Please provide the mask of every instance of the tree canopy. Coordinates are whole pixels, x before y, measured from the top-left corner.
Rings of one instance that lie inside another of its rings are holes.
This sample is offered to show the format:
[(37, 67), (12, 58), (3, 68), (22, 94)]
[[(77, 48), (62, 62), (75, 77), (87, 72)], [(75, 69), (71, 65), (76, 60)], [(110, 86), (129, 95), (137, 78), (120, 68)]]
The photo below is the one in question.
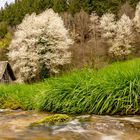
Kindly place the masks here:
[(103, 1), (95, 0), (15, 0), (15, 3), (13, 4), (8, 5), (6, 2), (5, 7), (6, 8), (0, 10), (0, 22), (2, 21), (6, 22), (10, 25), (13, 26), (18, 24), (21, 23), (22, 20), (26, 14), (30, 14), (34, 12), (38, 13), (36, 14), (40, 13), (48, 8), (53, 8), (54, 11), (58, 13), (60, 13), (66, 11), (67, 11), (73, 14), (81, 10), (82, 9), (88, 13), (92, 13), (90, 12), (95, 11), (100, 15), (101, 15), (106, 12), (108, 12), (117, 13), (117, 12), (121, 5), (127, 1), (131, 4), (132, 8), (133, 6), (134, 8), (139, 0), (101, 0)]

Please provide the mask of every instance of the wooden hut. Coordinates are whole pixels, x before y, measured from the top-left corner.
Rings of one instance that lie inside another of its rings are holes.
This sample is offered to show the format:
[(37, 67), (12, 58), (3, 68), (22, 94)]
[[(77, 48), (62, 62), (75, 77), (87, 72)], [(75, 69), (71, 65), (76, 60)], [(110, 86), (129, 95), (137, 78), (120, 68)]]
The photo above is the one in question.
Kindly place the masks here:
[(12, 69), (10, 65), (7, 61), (0, 61), (0, 83), (11, 83), (16, 80), (15, 76)]

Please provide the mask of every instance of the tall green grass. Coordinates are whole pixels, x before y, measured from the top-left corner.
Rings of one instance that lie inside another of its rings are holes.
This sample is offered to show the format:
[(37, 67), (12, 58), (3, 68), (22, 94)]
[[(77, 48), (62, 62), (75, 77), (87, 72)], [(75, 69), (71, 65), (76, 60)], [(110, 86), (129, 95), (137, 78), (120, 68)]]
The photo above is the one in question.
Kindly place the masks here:
[(46, 89), (46, 85), (45, 87), (44, 83), (41, 83), (37, 84), (29, 85), (25, 84), (21, 84), (5, 85), (0, 85), (0, 108), (4, 108), (21, 109), (26, 110), (35, 109), (35, 106), (38, 100), (36, 97), (37, 96), (38, 98), (38, 93), (41, 97), (41, 92), (45, 90)]
[(54, 112), (72, 113), (76, 114), (83, 113), (106, 114), (133, 114), (140, 113), (140, 58), (135, 60), (121, 63), (116, 63), (101, 70), (97, 72), (90, 70), (88, 71), (86, 70), (79, 73), (75, 73), (58, 78), (52, 79), (48, 82), (48, 88), (45, 94), (43, 102), (39, 106), (39, 110), (46, 110)]
[(90, 69), (86, 69), (72, 72), (64, 75), (60, 77), (51, 78), (42, 83), (30, 85), (11, 85), (7, 86), (3, 85), (0, 86), (0, 95), (1, 107), (7, 107), (12, 103), (17, 104), (17, 108), (28, 109), (34, 109), (42, 111), (46, 111), (63, 113), (74, 114), (86, 114), (84, 113), (93, 114), (140, 114), (140, 59), (135, 59), (135, 60), (124, 62), (118, 62), (98, 71), (95, 71)]

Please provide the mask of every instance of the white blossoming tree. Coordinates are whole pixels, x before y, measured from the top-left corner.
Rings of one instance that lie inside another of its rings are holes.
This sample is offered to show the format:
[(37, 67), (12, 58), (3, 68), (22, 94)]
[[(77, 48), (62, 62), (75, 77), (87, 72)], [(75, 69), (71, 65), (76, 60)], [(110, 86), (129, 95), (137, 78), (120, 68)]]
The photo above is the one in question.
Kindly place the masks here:
[(114, 57), (121, 59), (123, 58), (123, 59), (130, 54), (131, 54), (134, 47), (135, 39), (135, 33), (133, 21), (127, 16), (125, 14), (118, 20), (119, 21), (115, 20), (115, 15), (111, 14), (105, 14), (101, 17), (100, 24), (101, 29), (102, 33), (102, 36), (108, 43), (110, 47), (109, 50), (109, 54)]
[(41, 77), (42, 69), (49, 73), (58, 73), (59, 71), (59, 67), (64, 65), (65, 64), (70, 63), (71, 59), (71, 54), (68, 50), (70, 45), (72, 44), (72, 40), (69, 38), (68, 31), (64, 26), (64, 24), (62, 20), (59, 16), (58, 14), (54, 13), (54, 11), (50, 9), (49, 9), (44, 12), (38, 15), (34, 14), (26, 16), (23, 21), (17, 28), (14, 39), (13, 39), (9, 48), (9, 54), (8, 52), (9, 60), (13, 62), (13, 68), (17, 75), (18, 80), (26, 82), (31, 82), (31, 81)]
[(108, 43), (112, 45), (112, 44), (114, 41), (114, 39), (116, 35), (116, 28), (117, 28), (116, 24), (115, 15), (110, 13), (107, 13), (105, 14), (101, 17), (100, 22), (101, 34), (104, 39), (107, 40)]
[(116, 34), (114, 40), (113, 38), (114, 42), (112, 43), (112, 47), (110, 47), (109, 52), (111, 54), (119, 58), (124, 58), (130, 54), (131, 54), (134, 47), (134, 45), (133, 45), (135, 41), (135, 33), (134, 29), (133, 22), (129, 17), (124, 14), (120, 19), (120, 20), (117, 21), (116, 26), (117, 27), (116, 30)]
[(100, 33), (100, 18), (94, 11), (90, 16), (90, 28), (92, 32), (94, 39), (96, 40), (97, 37)]

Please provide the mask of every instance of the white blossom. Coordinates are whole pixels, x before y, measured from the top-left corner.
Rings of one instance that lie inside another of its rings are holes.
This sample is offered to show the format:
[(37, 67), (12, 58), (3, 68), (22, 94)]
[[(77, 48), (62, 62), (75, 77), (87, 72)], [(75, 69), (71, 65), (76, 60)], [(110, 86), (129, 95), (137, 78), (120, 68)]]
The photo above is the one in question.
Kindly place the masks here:
[(130, 44), (134, 42), (135, 36), (133, 21), (127, 16), (125, 14), (123, 15), (122, 16), (120, 20), (118, 20), (117, 24), (117, 28), (116, 33), (115, 42), (119, 42), (119, 43), (121, 42), (123, 44)]
[(110, 55), (111, 55), (120, 59), (122, 58), (126, 58), (124, 57), (128, 55), (130, 54), (131, 54), (131, 52), (132, 46), (129, 44), (124, 44), (117, 42), (115, 43), (114, 43), (112, 47), (109, 48), (109, 51)]
[(134, 29), (133, 22), (129, 17), (124, 14), (120, 19), (121, 20), (118, 20), (116, 25), (117, 25), (115, 38), (113, 40), (112, 45), (109, 50), (109, 53), (112, 54), (117, 57), (121, 58), (121, 55), (123, 59), (126, 55), (127, 56), (132, 53), (132, 51), (134, 47), (133, 45), (135, 40), (135, 33)]
[(109, 54), (113, 55), (115, 57), (123, 58), (128, 55), (131, 54), (134, 47), (135, 39), (135, 35), (134, 24), (132, 20), (127, 16), (124, 14), (119, 20), (115, 20), (115, 16), (112, 14), (104, 14), (101, 18), (100, 23), (101, 23), (100, 27), (101, 26), (102, 37), (106, 40), (110, 47), (109, 50)]
[(71, 54), (68, 50), (70, 45), (72, 44), (72, 40), (69, 38), (68, 31), (64, 26), (64, 24), (62, 20), (59, 16), (58, 14), (54, 13), (54, 11), (50, 9), (49, 9), (38, 15), (34, 14), (26, 16), (23, 21), (17, 28), (14, 39), (13, 39), (9, 48), (9, 54), (8, 52), (9, 60), (11, 60), (12, 61), (14, 65), (14, 69), (17, 74), (19, 81), (26, 81), (28, 82), (34, 80), (41, 72), (42, 67), (47, 69), (50, 73), (54, 73), (59, 72), (59, 66), (61, 66), (65, 64), (70, 63), (71, 59)]
[(100, 24), (102, 37), (108, 41), (109, 43), (113, 43), (116, 33), (116, 29), (117, 27), (115, 17), (115, 15), (110, 13), (107, 13), (105, 14), (101, 17)]

